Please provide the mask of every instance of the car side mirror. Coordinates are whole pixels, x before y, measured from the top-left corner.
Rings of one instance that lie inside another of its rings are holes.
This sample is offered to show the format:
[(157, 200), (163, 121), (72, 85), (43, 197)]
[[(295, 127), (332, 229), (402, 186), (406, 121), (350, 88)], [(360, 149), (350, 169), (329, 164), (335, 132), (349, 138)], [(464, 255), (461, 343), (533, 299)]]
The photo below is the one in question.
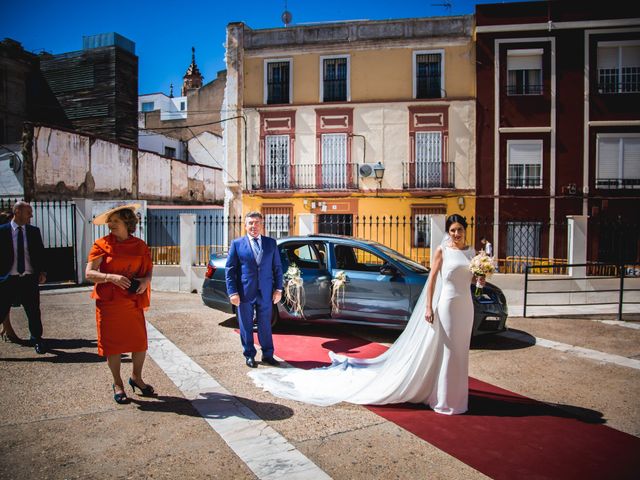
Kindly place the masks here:
[(384, 263), (380, 268), (380, 274), (385, 275), (395, 275), (399, 272), (398, 271), (394, 266), (388, 263)]

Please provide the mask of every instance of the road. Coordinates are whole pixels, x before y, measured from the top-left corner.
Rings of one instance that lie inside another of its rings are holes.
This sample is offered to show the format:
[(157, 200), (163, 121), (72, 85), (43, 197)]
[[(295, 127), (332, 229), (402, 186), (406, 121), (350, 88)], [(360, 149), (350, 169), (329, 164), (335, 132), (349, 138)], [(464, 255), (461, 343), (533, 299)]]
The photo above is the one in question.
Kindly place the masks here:
[[(147, 478), (272, 478), (260, 463), (261, 437), (304, 460), (319, 474), (299, 478), (319, 478), (320, 474), (337, 479), (386, 478), (487, 478), (481, 471), (366, 407), (344, 404), (323, 408), (277, 399), (255, 387), (246, 374), (234, 317), (204, 307), (198, 295), (154, 292), (147, 318), (151, 326), (150, 356), (145, 367), (145, 379), (160, 395), (150, 400), (132, 395), (132, 404), (119, 406), (112, 399), (110, 375), (105, 362), (96, 354), (95, 309), (88, 291), (52, 291), (42, 295), (43, 321), (51, 352), (40, 357), (26, 346), (0, 342), (0, 441), (0, 479)], [(541, 402), (552, 404), (568, 413), (595, 418), (608, 427), (640, 438), (640, 329), (592, 319), (510, 318), (510, 336), (494, 336), (474, 340), (470, 357), (470, 375), (476, 379)], [(334, 335), (359, 337), (363, 346), (370, 342), (391, 344), (398, 333), (363, 328), (285, 325), (286, 335), (328, 337)], [(195, 370), (216, 395), (204, 397), (184, 382)], [(28, 337), (23, 310), (13, 308), (11, 320), (20, 337)], [(167, 349), (184, 354), (180, 368)], [(123, 377), (129, 376), (130, 363), (123, 364)]]

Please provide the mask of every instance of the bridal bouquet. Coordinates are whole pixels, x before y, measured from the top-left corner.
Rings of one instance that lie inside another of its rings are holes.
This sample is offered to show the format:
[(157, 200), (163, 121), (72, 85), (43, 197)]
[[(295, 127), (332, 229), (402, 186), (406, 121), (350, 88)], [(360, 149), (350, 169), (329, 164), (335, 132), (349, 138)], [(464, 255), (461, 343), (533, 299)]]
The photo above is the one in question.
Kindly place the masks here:
[(295, 264), (291, 264), (284, 275), (286, 282), (284, 290), (285, 300), (291, 307), (291, 313), (299, 316), (304, 317), (303, 311), (305, 299), (305, 292), (300, 270)]
[(495, 262), (493, 258), (488, 256), (483, 250), (479, 254), (472, 258), (469, 269), (476, 278), (476, 287), (474, 293), (476, 297), (480, 296), (482, 290), (482, 286), (480, 283), (480, 278), (489, 278), (495, 271)]

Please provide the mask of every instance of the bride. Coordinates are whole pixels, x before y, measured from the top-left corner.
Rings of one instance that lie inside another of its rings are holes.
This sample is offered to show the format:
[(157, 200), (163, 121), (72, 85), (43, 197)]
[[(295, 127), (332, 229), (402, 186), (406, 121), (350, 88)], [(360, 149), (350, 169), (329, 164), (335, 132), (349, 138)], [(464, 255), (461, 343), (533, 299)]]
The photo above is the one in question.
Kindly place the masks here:
[(257, 385), (279, 397), (322, 406), (343, 402), (358, 404), (425, 403), (439, 414), (464, 414), (468, 405), (468, 368), (469, 346), (474, 314), (470, 286), (472, 275), (469, 270), (470, 259), (476, 254), (465, 242), (467, 223), (461, 215), (453, 214), (446, 219), (447, 236), (441, 246), (437, 247), (429, 279), (416, 304), (412, 315), (404, 331), (386, 352), (377, 357), (369, 359), (356, 359), (328, 352), (332, 362), (330, 366), (307, 370), (293, 368), (253, 371), (248, 374)]

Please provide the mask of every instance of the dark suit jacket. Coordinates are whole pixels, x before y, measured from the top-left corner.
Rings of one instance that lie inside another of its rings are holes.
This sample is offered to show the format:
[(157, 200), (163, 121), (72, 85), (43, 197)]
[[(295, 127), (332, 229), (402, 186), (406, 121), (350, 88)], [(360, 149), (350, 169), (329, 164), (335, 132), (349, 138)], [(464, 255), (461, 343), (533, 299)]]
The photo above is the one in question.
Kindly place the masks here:
[[(37, 227), (27, 224), (25, 230), (27, 241), (27, 246), (34, 275), (38, 276), (42, 272), (46, 272), (44, 263), (45, 255), (45, 251), (40, 231)], [(0, 282), (6, 280), (14, 260), (16, 253), (13, 249), (12, 232), (11, 223), (0, 225)]]
[(225, 272), (227, 291), (229, 296), (236, 293), (240, 295), (241, 302), (251, 302), (255, 300), (259, 291), (265, 299), (270, 299), (274, 290), (283, 290), (283, 275), (279, 251), (276, 242), (273, 238), (262, 236), (262, 256), (260, 264), (257, 263), (248, 237), (244, 236), (236, 239), (232, 242), (226, 264)]

